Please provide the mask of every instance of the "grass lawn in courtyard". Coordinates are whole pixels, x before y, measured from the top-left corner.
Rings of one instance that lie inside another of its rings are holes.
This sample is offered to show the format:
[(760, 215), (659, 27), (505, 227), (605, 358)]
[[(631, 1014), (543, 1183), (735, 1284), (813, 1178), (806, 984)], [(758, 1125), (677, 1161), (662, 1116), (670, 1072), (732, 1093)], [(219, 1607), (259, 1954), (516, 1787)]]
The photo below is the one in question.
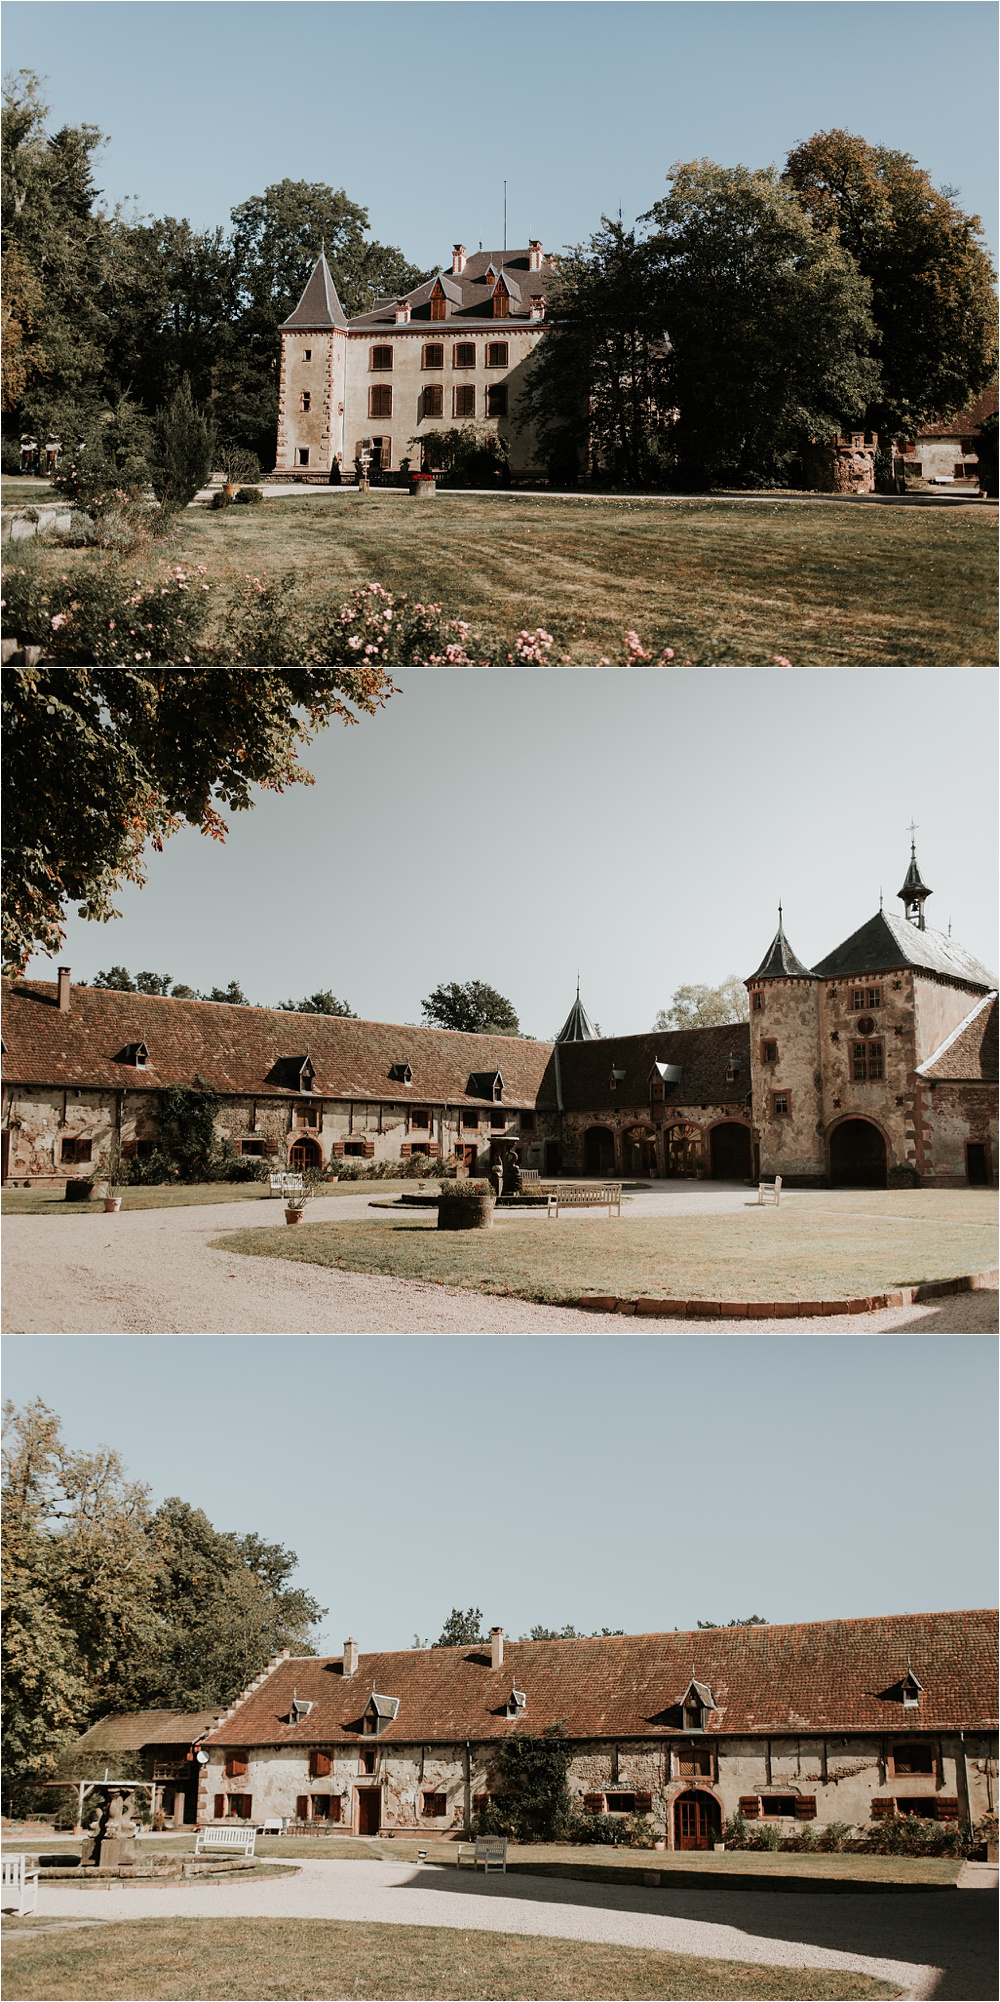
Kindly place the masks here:
[[(371, 580), (492, 628), (509, 649), (518, 630), (543, 625), (555, 640), (549, 659), (591, 664), (602, 656), (620, 661), (625, 630), (635, 628), (656, 659), (668, 645), (679, 664), (767, 665), (780, 656), (796, 665), (992, 665), (996, 657), (995, 578), (996, 509), (988, 504), (946, 508), (832, 504), (821, 500), (712, 497), (692, 499), (442, 493), (429, 505), (414, 506), (403, 491), (332, 492), (270, 499), (259, 509), (186, 510), (163, 543), (129, 565), (129, 574), (160, 577), (168, 563), (203, 564), (223, 595), (243, 586), (247, 574), (272, 579), (290, 571), (301, 607), (341, 598)], [(41, 553), (40, 561), (66, 569), (67, 551)], [(101, 560), (81, 551), (71, 561)]]
[[(121, 1211), (265, 1200), (280, 1201), (270, 1197), (268, 1185), (261, 1183), (211, 1183), (205, 1184), (125, 1187)], [(104, 1213), (102, 1198), (67, 1202), (62, 1189), (4, 1189), (2, 1196), (2, 1215), (74, 1216), (83, 1213)], [(363, 1193), (365, 1185), (357, 1182), (323, 1184), (322, 1198)], [(387, 1178), (377, 1183), (377, 1189), (392, 1191), (413, 1185), (412, 1180), (395, 1182)]]
[(789, 1192), (778, 1208), (752, 1203), (736, 1213), (615, 1219), (578, 1213), (557, 1219), (501, 1216), (490, 1231), (438, 1232), (434, 1212), (393, 1216), (384, 1221), (306, 1222), (292, 1230), (242, 1230), (215, 1241), (225, 1252), (280, 1257), (341, 1269), (415, 1279), (551, 1304), (567, 1304), (589, 1294), (668, 1299), (779, 1302), (851, 1298), (988, 1269), (996, 1260), (996, 1199), (991, 1191), (917, 1191)]
[(426, 1998), (430, 2001), (506, 2002), (506, 1998), (623, 1998), (734, 1999), (895, 1997), (900, 1988), (856, 1973), (763, 1966), (618, 1946), (452, 1928), (364, 1924), (333, 1920), (204, 1919), (135, 1920), (37, 1938), (13, 1937), (7, 1941), (2, 1994), (10, 2002), (63, 2002), (63, 1998), (88, 1998), (88, 2002), (141, 2002), (153, 1998), (272, 2002), (271, 1998)]

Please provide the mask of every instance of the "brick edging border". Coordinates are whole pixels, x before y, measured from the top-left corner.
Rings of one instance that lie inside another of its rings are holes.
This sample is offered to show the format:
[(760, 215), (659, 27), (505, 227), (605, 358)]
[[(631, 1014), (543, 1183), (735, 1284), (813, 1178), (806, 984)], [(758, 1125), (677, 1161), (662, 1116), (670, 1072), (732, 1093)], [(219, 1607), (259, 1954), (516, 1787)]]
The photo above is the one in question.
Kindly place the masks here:
[(1000, 1282), (1000, 1268), (934, 1282), (926, 1282), (884, 1293), (833, 1300), (762, 1302), (707, 1300), (680, 1300), (589, 1295), (564, 1303), (575, 1308), (598, 1312), (678, 1318), (745, 1319), (803, 1318), (867, 1313), (887, 1308), (900, 1307), (987, 1288)]

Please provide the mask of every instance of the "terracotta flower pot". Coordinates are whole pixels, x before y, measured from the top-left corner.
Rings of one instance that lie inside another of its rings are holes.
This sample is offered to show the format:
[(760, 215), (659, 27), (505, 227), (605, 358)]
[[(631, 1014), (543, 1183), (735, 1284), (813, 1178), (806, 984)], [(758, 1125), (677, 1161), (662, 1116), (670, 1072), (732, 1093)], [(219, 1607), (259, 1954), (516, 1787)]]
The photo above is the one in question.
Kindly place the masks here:
[(121, 1196), (105, 1196), (103, 1200), (103, 1205), (105, 1213), (117, 1213), (121, 1210), (122, 1204), (122, 1200)]
[(301, 1220), (304, 1213), (303, 1209), (286, 1206), (284, 1214), (286, 1223), (290, 1225), (298, 1224)]

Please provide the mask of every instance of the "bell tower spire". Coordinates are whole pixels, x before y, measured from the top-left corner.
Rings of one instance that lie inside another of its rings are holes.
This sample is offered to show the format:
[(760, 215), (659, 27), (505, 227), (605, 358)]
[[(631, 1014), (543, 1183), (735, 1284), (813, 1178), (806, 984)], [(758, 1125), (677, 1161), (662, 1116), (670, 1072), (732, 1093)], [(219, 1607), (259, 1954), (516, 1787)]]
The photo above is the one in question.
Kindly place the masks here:
[(925, 922), (924, 905), (927, 898), (932, 892), (922, 881), (916, 859), (915, 840), (916, 824), (911, 823), (908, 830), (911, 835), (911, 853), (910, 862), (904, 882), (898, 894), (904, 905), (905, 918), (922, 931), (926, 928)]

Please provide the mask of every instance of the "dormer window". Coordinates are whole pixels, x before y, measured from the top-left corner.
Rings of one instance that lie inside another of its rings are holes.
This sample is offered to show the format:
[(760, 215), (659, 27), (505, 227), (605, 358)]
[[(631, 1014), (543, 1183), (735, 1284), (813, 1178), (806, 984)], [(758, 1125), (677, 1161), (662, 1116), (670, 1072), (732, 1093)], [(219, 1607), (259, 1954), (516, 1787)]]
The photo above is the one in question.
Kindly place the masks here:
[(909, 1669), (901, 1685), (903, 1707), (919, 1708), (922, 1687), (912, 1672)]
[(627, 1074), (624, 1069), (612, 1069), (609, 1082), (609, 1088), (614, 1093), (625, 1080)]
[(526, 1708), (526, 1693), (513, 1686), (506, 1707), (506, 1714), (508, 1718), (514, 1718), (522, 1714)]
[(730, 1054), (727, 1063), (727, 1067), (725, 1075), (726, 1084), (734, 1084), (739, 1078), (743, 1069), (742, 1060)]
[(149, 1058), (147, 1046), (142, 1042), (136, 1042), (125, 1046), (118, 1060), (137, 1069), (148, 1067)]
[(289, 1722), (294, 1725), (300, 1723), (306, 1719), (310, 1713), (313, 1706), (312, 1702), (293, 1697), (289, 1717)]
[(649, 1075), (649, 1086), (650, 1098), (653, 1103), (664, 1103), (666, 1090), (679, 1084), (682, 1077), (682, 1066), (656, 1061)]
[(683, 1727), (686, 1732), (703, 1732), (706, 1728), (709, 1715), (715, 1706), (713, 1694), (708, 1686), (693, 1679), (683, 1699), (681, 1707)]
[(477, 1072), (470, 1075), (468, 1086), (468, 1096), (478, 1098), (486, 1098), (498, 1103), (502, 1101), (504, 1086), (502, 1075), (498, 1070), (493, 1072)]
[(389, 1075), (390, 1080), (408, 1085), (412, 1083), (412, 1070), (407, 1062), (390, 1064)]
[(362, 1733), (366, 1736), (378, 1736), (386, 1725), (395, 1720), (399, 1707), (400, 1699), (381, 1695), (373, 1690), (362, 1719)]

